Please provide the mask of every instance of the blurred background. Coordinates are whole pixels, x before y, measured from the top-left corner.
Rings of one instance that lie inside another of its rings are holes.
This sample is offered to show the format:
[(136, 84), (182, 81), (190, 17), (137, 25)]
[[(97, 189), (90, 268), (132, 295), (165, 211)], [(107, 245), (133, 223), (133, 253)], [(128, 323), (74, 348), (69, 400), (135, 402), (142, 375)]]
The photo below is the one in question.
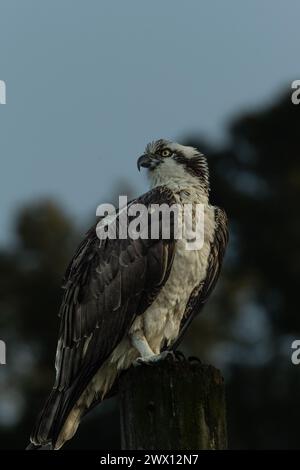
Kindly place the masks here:
[[(97, 204), (116, 201), (119, 194), (134, 196), (147, 190), (147, 180), (136, 171), (136, 160), (148, 141), (163, 137), (196, 146), (208, 155), (211, 173), (212, 201), (226, 209), (230, 223), (230, 242), (221, 279), (205, 310), (188, 333), (181, 349), (221, 368), (226, 381), (229, 445), (232, 449), (300, 448), (299, 424), (300, 368), (291, 363), (291, 342), (300, 338), (300, 318), (298, 304), (300, 269), (300, 219), (300, 107), (291, 103), (291, 82), (300, 78), (299, 59), (299, 24), (300, 4), (296, 1), (186, 1), (76, 1), (0, 0), (0, 79), (7, 83), (7, 104), (0, 106), (1, 163), (0, 186), (0, 337), (7, 345), (7, 365), (0, 365), (0, 449), (22, 449), (27, 445), (31, 429), (54, 379), (54, 360), (58, 327), (57, 314), (61, 299), (60, 284), (67, 264), (77, 244), (94, 220)], [(120, 447), (118, 406), (115, 398), (93, 411), (83, 422), (76, 436), (65, 449), (116, 449)]]

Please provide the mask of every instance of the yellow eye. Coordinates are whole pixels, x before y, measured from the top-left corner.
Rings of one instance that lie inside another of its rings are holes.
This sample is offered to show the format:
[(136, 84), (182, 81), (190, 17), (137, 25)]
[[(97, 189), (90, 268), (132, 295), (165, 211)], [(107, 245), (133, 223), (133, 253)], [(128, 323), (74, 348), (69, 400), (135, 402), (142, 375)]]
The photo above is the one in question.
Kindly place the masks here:
[(168, 149), (163, 149), (161, 155), (164, 157), (169, 157), (171, 155), (171, 151)]

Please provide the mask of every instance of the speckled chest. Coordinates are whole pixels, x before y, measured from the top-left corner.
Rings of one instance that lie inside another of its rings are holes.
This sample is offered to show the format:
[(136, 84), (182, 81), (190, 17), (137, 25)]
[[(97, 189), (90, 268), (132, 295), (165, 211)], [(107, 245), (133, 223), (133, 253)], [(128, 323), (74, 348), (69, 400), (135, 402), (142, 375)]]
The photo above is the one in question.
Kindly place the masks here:
[(187, 239), (191, 234), (185, 233), (183, 238), (176, 241), (175, 256), (169, 277), (165, 285), (153, 303), (143, 315), (144, 333), (150, 345), (155, 352), (159, 352), (163, 342), (171, 343), (178, 336), (181, 320), (192, 291), (205, 279), (211, 245), (214, 236), (215, 224), (215, 209), (205, 201), (197, 193), (192, 196), (183, 194), (178, 194), (177, 199), (180, 204), (203, 204), (203, 242), (199, 249), (187, 249)]

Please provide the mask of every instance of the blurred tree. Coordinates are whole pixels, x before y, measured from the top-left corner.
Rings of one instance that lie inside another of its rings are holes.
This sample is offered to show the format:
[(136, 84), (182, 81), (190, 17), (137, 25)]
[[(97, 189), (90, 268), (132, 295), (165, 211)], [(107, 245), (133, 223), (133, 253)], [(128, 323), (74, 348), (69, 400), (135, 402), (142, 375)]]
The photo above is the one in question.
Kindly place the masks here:
[[(300, 420), (300, 410), (297, 403), (300, 392), (300, 377), (298, 368), (292, 365), (290, 360), (292, 339), (300, 338), (300, 319), (297, 302), (300, 273), (300, 221), (299, 217), (300, 175), (299, 143), (300, 135), (300, 107), (292, 104), (289, 97), (282, 97), (273, 107), (237, 118), (229, 128), (229, 135), (225, 149), (216, 149), (196, 137), (187, 139), (186, 143), (196, 146), (208, 155), (211, 172), (213, 202), (225, 208), (230, 220), (231, 241), (220, 281), (205, 310), (188, 333), (182, 346), (185, 351), (221, 366), (226, 378), (227, 388), (229, 439), (231, 448), (300, 448), (297, 424)], [(24, 448), (37, 414), (52, 384), (54, 373), (53, 367), (58, 326), (57, 314), (61, 297), (60, 283), (66, 266), (79, 239), (78, 230), (57, 205), (49, 201), (43, 201), (24, 208), (17, 217), (16, 225), (17, 243), (0, 251), (0, 328), (1, 336), (8, 344), (7, 357), (8, 365), (0, 368), (0, 436), (1, 448)], [(108, 400), (102, 407), (92, 412), (74, 439), (66, 448), (117, 448), (119, 444), (118, 414), (115, 402)], [(122, 182), (112, 198), (116, 202), (116, 193), (124, 194), (132, 192)]]

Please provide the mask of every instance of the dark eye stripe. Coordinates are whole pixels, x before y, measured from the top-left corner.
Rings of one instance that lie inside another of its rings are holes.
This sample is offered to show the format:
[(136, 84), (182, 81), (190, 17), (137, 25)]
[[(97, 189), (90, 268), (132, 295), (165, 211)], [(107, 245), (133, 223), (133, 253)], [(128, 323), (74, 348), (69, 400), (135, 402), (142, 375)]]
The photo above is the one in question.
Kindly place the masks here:
[(202, 155), (196, 156), (192, 158), (187, 159), (181, 152), (177, 152), (174, 158), (178, 163), (183, 164), (188, 172), (194, 176), (198, 177), (204, 182), (205, 186), (209, 187), (209, 176), (207, 163), (206, 158)]

